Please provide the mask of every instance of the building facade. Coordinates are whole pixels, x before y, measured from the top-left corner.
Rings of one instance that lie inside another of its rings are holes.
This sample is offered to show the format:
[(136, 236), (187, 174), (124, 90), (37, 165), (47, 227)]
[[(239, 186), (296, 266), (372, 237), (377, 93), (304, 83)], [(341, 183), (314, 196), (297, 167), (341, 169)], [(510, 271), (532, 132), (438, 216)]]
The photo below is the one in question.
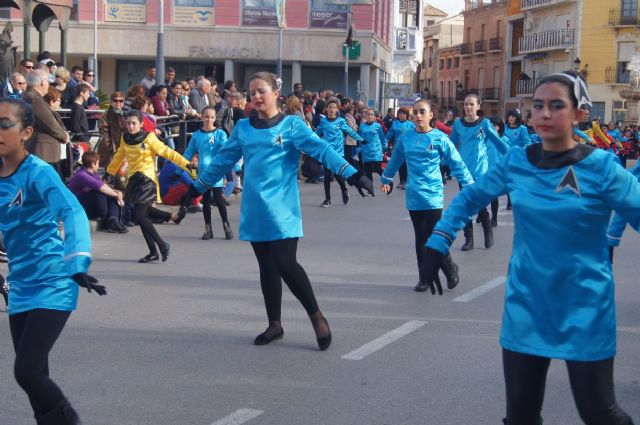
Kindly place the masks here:
[(601, 119), (607, 122), (612, 121), (624, 121), (626, 110), (625, 100), (620, 97), (619, 92), (629, 84), (629, 73), (626, 67), (631, 58), (640, 46), (640, 18), (638, 0), (600, 0), (595, 2), (584, 1), (582, 15), (582, 28), (580, 53), (579, 57), (581, 61), (580, 67), (588, 81), (590, 94), (593, 100), (593, 107), (591, 111), (591, 117)]
[[(305, 88), (316, 90), (323, 87), (343, 92), (345, 60), (343, 47), (347, 34), (348, 13), (351, 6), (351, 21), (355, 29), (353, 38), (355, 45), (348, 60), (349, 96), (362, 98), (377, 105), (381, 97), (381, 87), (391, 71), (392, 51), (393, 0), (370, 0), (370, 4), (341, 5), (322, 0), (287, 0), (285, 9), (286, 27), (283, 31), (282, 49), (284, 94), (288, 93), (295, 82), (301, 82)], [(214, 76), (219, 81), (233, 79), (239, 87), (245, 87), (249, 76), (260, 69), (275, 72), (278, 56), (279, 32), (275, 0), (164, 0), (164, 50), (167, 66), (175, 67), (178, 78), (201, 75)], [(148, 65), (155, 63), (159, 8), (158, 1), (130, 0), (105, 0), (97, 2), (97, 47), (99, 86), (105, 92), (125, 89), (141, 79)], [(86, 64), (93, 53), (94, 1), (78, 0), (75, 4), (67, 33), (68, 43), (67, 67)], [(22, 56), (23, 44), (21, 11), (12, 8), (8, 15), (14, 27), (13, 39), (18, 48), (18, 57)], [(60, 31), (52, 25), (45, 37), (44, 47), (58, 60), (60, 52)], [(38, 35), (33, 29), (30, 40), (38, 40)]]
[(506, 30), (506, 20), (507, 4), (505, 0), (465, 0), (463, 43), (460, 48), (461, 66), (461, 80), (456, 90), (456, 98), (459, 110), (462, 111), (462, 105), (467, 94), (474, 93), (478, 95), (482, 103), (482, 110), (486, 116), (493, 115), (502, 115), (504, 108), (504, 74), (505, 52), (503, 43)]
[(438, 103), (440, 111), (453, 110), (459, 113), (456, 102), (456, 92), (457, 88), (460, 83), (460, 46), (462, 45), (458, 44), (453, 46), (439, 49), (437, 54), (438, 62), (438, 91), (439, 89)]

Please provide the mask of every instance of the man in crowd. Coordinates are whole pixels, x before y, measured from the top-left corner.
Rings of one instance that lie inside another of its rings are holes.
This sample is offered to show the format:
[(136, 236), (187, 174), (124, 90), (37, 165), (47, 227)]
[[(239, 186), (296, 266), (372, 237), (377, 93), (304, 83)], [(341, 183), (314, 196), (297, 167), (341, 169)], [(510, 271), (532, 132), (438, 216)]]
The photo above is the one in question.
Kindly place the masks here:
[(151, 89), (156, 83), (156, 73), (157, 71), (155, 66), (151, 65), (147, 68), (146, 74), (139, 83), (145, 88), (147, 98)]
[(168, 67), (165, 74), (165, 85), (169, 86), (175, 81), (176, 73), (175, 69), (172, 67)]
[(23, 92), (26, 88), (26, 79), (22, 74), (18, 72), (14, 72), (10, 77), (8, 81), (2, 86), (2, 91), (1, 96), (4, 98), (9, 98), (20, 99)]
[(189, 102), (192, 107), (199, 115), (205, 107), (209, 105), (209, 95), (211, 91), (212, 86), (211, 81), (206, 78), (201, 78), (197, 83), (196, 88), (191, 90), (188, 96)]
[(32, 60), (28, 59), (24, 59), (20, 61), (19, 66), (19, 71), (22, 75), (26, 76), (26, 75), (34, 70), (34, 63)]

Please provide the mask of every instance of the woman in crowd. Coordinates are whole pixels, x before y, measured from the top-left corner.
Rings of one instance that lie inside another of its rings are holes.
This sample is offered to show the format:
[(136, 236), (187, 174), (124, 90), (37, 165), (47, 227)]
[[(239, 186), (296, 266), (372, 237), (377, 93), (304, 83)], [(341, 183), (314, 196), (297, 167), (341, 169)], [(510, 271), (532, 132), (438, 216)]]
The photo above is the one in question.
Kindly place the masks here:
[(140, 259), (139, 263), (156, 263), (159, 259), (158, 248), (163, 262), (169, 258), (170, 245), (160, 237), (149, 218), (150, 213), (167, 221), (171, 219), (177, 224), (183, 219), (186, 212), (182, 210), (178, 215), (158, 210), (151, 205), (157, 200), (157, 177), (155, 169), (155, 160), (157, 156), (168, 159), (184, 169), (190, 169), (191, 165), (182, 156), (165, 145), (152, 133), (148, 133), (142, 129), (143, 116), (141, 111), (133, 109), (126, 114), (127, 130), (113, 159), (107, 168), (107, 173), (112, 176), (118, 171), (124, 161), (128, 162), (129, 178), (125, 196), (126, 200), (134, 205), (134, 217), (141, 229), (144, 238), (150, 253)]
[(278, 111), (276, 101), (279, 95), (281, 82), (272, 73), (260, 72), (249, 78), (251, 99), (257, 114), (238, 123), (227, 142), (220, 150), (210, 165), (198, 178), (195, 185), (190, 190), (192, 196), (211, 188), (243, 155), (245, 162), (246, 187), (243, 193), (239, 232), (240, 239), (250, 241), (257, 259), (260, 271), (260, 280), (269, 322), (269, 327), (254, 340), (255, 345), (264, 345), (282, 337), (284, 333), (281, 321), (282, 278), (305, 309), (311, 320), (320, 351), (327, 349), (331, 343), (332, 338), (328, 322), (318, 307), (308, 276), (296, 258), (298, 240), (302, 235), (302, 225), (297, 173), (300, 150), (322, 162), (340, 176), (345, 178), (364, 195), (363, 189), (372, 194), (372, 182), (353, 168), (325, 142), (312, 132), (300, 118), (294, 115), (286, 116)]
[[(473, 179), (454, 146), (445, 134), (433, 128), (433, 113), (430, 102), (425, 99), (420, 99), (414, 103), (413, 112), (415, 125), (409, 128), (396, 140), (392, 157), (381, 177), (381, 190), (388, 195), (392, 189), (393, 177), (402, 164), (406, 163), (408, 175), (406, 191), (406, 204), (414, 228), (417, 263), (419, 267), (422, 260), (425, 244), (435, 225), (441, 217), (444, 204), (444, 188), (440, 170), (441, 164), (447, 164), (462, 186), (473, 183)], [(453, 289), (458, 283), (458, 268), (448, 251), (443, 260), (442, 268), (447, 278), (448, 289)], [(426, 279), (420, 274), (418, 282), (414, 289), (419, 292), (427, 291)], [(406, 110), (400, 108), (397, 115), (406, 114)]]
[(129, 230), (121, 224), (120, 220), (121, 212), (120, 208), (124, 206), (124, 202), (123, 193), (115, 190), (101, 180), (102, 179), (98, 173), (99, 161), (99, 155), (93, 151), (88, 151), (83, 154), (82, 159), (82, 166), (69, 181), (68, 187), (76, 196), (83, 207), (89, 219), (95, 220), (99, 220), (99, 230), (114, 233), (125, 233)]
[(361, 143), (361, 152), (364, 171), (365, 175), (372, 180), (373, 171), (381, 175), (383, 171), (381, 166), (383, 157), (383, 150), (387, 150), (387, 144), (385, 135), (382, 126), (377, 122), (374, 110), (367, 107), (364, 111), (364, 121), (360, 123), (359, 134), (363, 140)]
[[(77, 303), (79, 285), (103, 295), (107, 293), (104, 286), (97, 285), (97, 280), (87, 274), (91, 259), (91, 240), (87, 218), (76, 198), (64, 185), (52, 167), (27, 151), (23, 145), (33, 133), (33, 114), (29, 105), (19, 100), (0, 99), (0, 205), (0, 227), (10, 261), (8, 279), (11, 283), (8, 299), (9, 324), (15, 352), (14, 372), (17, 383), (27, 393), (37, 424), (80, 424), (79, 417), (61, 390), (49, 376), (48, 356)], [(58, 229), (58, 220), (63, 220), (66, 233), (63, 241)]]
[(97, 148), (100, 159), (100, 166), (105, 168), (112, 159), (119, 146), (122, 135), (126, 132), (126, 121), (123, 108), (124, 104), (124, 93), (118, 91), (111, 94), (110, 99), (110, 106), (100, 119), (99, 126), (101, 141)]
[(145, 96), (146, 92), (145, 87), (140, 84), (133, 84), (129, 89), (127, 93), (127, 97), (125, 100), (123, 109), (125, 113), (129, 112), (132, 109), (139, 109), (133, 107), (131, 103), (136, 97)]
[[(187, 148), (184, 153), (184, 158), (188, 160), (192, 159), (194, 155), (198, 154), (198, 172), (203, 173), (210, 165), (214, 157), (227, 140), (226, 133), (214, 126), (216, 117), (216, 113), (214, 107), (205, 107), (201, 112), (203, 123), (203, 127), (192, 135)], [(226, 207), (222, 193), (224, 185), (222, 178), (214, 184), (212, 188), (204, 192), (202, 199), (202, 207), (205, 229), (201, 240), (208, 240), (213, 238), (211, 222), (211, 199), (215, 203), (222, 221), (223, 228), (225, 235), (225, 239), (229, 240), (233, 238), (233, 233), (228, 219)]]
[[(352, 137), (359, 142), (363, 140), (361, 136), (349, 126), (343, 118), (338, 116), (339, 107), (337, 99), (334, 98), (327, 101), (325, 109), (325, 116), (321, 118), (315, 132), (321, 137), (342, 157), (344, 157), (344, 143), (345, 135)], [(342, 195), (342, 200), (344, 205), (348, 204), (350, 199), (350, 195), (344, 179), (340, 176), (333, 173), (331, 169), (325, 167), (324, 172), (324, 182), (325, 199), (320, 206), (326, 208), (330, 207), (331, 203), (330, 185), (333, 177), (341, 188)]]
[(506, 390), (506, 424), (540, 424), (547, 372), (552, 358), (565, 360), (573, 395), (581, 418), (586, 424), (631, 425), (633, 420), (617, 405), (614, 392), (613, 370), (616, 347), (616, 328), (613, 274), (607, 244), (606, 232), (613, 209), (636, 229), (640, 230), (640, 184), (633, 175), (619, 166), (612, 155), (572, 140), (572, 122), (581, 120), (583, 106), (591, 105), (585, 84), (575, 72), (567, 71), (543, 78), (534, 91), (531, 123), (543, 141), (523, 149), (511, 149), (494, 168), (463, 190), (449, 206), (428, 241), (422, 269), (434, 293), (438, 284), (434, 279), (440, 261), (459, 231), (473, 214), (497, 196), (510, 192), (514, 208), (514, 241), (507, 279), (501, 337), (503, 365)]
[[(397, 119), (395, 119), (390, 121), (390, 126), (387, 131), (386, 136), (387, 143), (390, 145), (390, 149), (394, 149), (397, 144), (400, 143), (405, 133), (416, 128), (415, 124), (409, 120), (409, 110), (405, 107), (398, 108)], [(406, 187), (408, 172), (406, 162), (399, 167), (400, 182), (397, 187), (403, 191)]]
[[(487, 172), (488, 166), (487, 146), (489, 142), (494, 144), (498, 151), (503, 154), (507, 151), (508, 147), (497, 133), (489, 120), (478, 116), (481, 104), (477, 94), (468, 94), (464, 101), (464, 117), (455, 119), (450, 138), (456, 146), (462, 158), (474, 179), (478, 178)], [(487, 208), (482, 208), (479, 213), (479, 218), (483, 228), (485, 248), (490, 248), (493, 244), (493, 233)], [(463, 252), (474, 248), (473, 225), (471, 219), (464, 228), (465, 242), (461, 248)]]

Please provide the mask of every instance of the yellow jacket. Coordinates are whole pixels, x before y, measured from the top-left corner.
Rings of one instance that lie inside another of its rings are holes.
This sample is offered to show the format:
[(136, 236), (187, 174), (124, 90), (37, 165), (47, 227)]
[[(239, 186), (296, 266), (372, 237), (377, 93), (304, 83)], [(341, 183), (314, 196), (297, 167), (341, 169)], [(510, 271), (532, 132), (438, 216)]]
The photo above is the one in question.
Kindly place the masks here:
[(118, 171), (122, 164), (126, 159), (128, 163), (128, 175), (131, 176), (137, 172), (140, 172), (154, 181), (158, 187), (158, 183), (155, 164), (156, 156), (160, 156), (171, 161), (184, 170), (188, 170), (186, 167), (189, 162), (177, 152), (167, 146), (157, 138), (155, 134), (149, 133), (142, 143), (131, 145), (125, 143), (124, 136), (121, 138), (119, 146), (111, 162), (107, 167), (107, 173), (113, 175)]

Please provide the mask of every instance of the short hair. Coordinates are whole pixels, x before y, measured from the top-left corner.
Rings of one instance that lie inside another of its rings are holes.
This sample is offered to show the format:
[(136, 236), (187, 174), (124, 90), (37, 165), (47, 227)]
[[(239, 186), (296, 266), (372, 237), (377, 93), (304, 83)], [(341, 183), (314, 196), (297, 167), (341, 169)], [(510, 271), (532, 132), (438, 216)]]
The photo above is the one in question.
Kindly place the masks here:
[(134, 84), (128, 89), (127, 96), (132, 98), (138, 96), (143, 95), (147, 92), (146, 91), (145, 87), (140, 84)]
[(20, 66), (25, 67), (26, 67), (28, 63), (29, 63), (33, 64), (34, 62), (33, 60), (26, 58), (28, 59), (22, 59), (19, 63)]
[(70, 79), (70, 74), (68, 70), (63, 67), (59, 67), (56, 71), (54, 75), (54, 76), (59, 78), (63, 80), (66, 84)]
[(88, 86), (90, 85), (83, 83), (81, 83), (76, 86), (75, 95), (76, 97), (81, 95), (82, 93), (87, 92), (91, 92), (91, 86)]
[(45, 63), (48, 68), (50, 68), (54, 66), (57, 66), (55, 62), (51, 60), (49, 60), (49, 61)]
[(13, 72), (10, 77), (10, 81), (16, 81), (18, 77), (24, 77), (21, 73), (17, 72)]
[(50, 59), (51, 56), (49, 51), (44, 51), (37, 56), (37, 61), (40, 62), (47, 59)]
[(231, 99), (241, 100), (243, 96), (242, 95), (241, 93), (237, 92), (228, 92), (226, 96), (227, 97)]
[(149, 99), (145, 96), (141, 95), (134, 97), (131, 102), (131, 106), (132, 110), (139, 110), (149, 103)]
[(151, 64), (147, 66), (147, 70), (154, 69), (156, 69), (156, 66), (152, 64)]
[(110, 100), (114, 100), (115, 99), (120, 98), (124, 99), (125, 96), (123, 92), (117, 91), (115, 92), (113, 92), (110, 97)]
[(228, 90), (232, 87), (235, 86), (235, 82), (232, 80), (226, 80), (224, 84), (224, 90)]
[(204, 116), (204, 113), (208, 110), (210, 110), (214, 112), (214, 115), (218, 115), (216, 113), (215, 107), (211, 106), (205, 106), (200, 113), (201, 116)]
[(77, 71), (82, 71), (84, 74), (84, 71), (82, 67), (78, 65), (74, 65), (71, 69), (71, 73), (75, 73)]
[(97, 152), (88, 150), (90, 151), (88, 151), (83, 153), (82, 158), (82, 166), (86, 168), (92, 165), (93, 162), (99, 161), (99, 156)]
[(172, 82), (170, 86), (172, 89), (176, 87), (176, 86), (180, 86), (181, 89), (182, 87), (183, 82), (178, 80), (176, 80)]
[(408, 116), (410, 115), (409, 109), (406, 107), (400, 107), (397, 112), (397, 116), (398, 115), (402, 113)]
[(44, 80), (48, 81), (48, 75), (45, 71), (38, 69), (37, 69), (27, 75), (26, 77), (27, 83), (27, 87), (30, 88), (36, 87), (40, 85), (40, 83)]
[(176, 72), (174, 68), (173, 67), (169, 67), (166, 69), (166, 73), (172, 72), (174, 73)]
[(201, 78), (203, 79), (198, 80), (197, 85), (198, 90), (206, 85), (211, 85), (211, 81), (206, 78)]
[(45, 101), (49, 104), (51, 104), (55, 101), (62, 98), (62, 93), (59, 89), (50, 86), (47, 93), (43, 97)]
[(142, 124), (143, 120), (142, 113), (139, 109), (131, 109), (130, 111), (125, 114), (125, 119), (131, 117), (136, 117), (141, 124)]

